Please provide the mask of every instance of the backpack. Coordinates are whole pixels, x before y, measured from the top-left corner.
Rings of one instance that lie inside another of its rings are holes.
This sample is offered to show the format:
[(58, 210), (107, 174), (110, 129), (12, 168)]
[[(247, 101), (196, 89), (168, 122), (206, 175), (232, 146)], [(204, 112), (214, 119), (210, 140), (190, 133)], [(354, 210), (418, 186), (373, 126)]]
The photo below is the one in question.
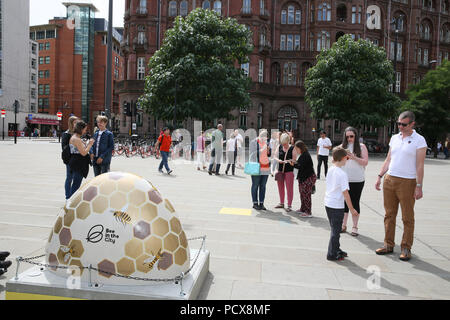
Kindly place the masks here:
[(63, 149), (61, 156), (62, 160), (63, 160), (64, 164), (68, 165), (70, 163), (71, 157), (70, 146), (68, 143)]

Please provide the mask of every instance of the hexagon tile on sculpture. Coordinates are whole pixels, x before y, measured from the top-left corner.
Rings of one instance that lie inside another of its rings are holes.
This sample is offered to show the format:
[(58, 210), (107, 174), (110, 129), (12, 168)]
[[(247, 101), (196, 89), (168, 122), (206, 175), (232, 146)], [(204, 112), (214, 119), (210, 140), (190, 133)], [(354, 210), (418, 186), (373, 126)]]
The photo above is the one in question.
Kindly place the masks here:
[(136, 261), (136, 267), (138, 271), (145, 273), (147, 273), (152, 270), (149, 266), (149, 263), (145, 263), (143, 262), (152, 257), (148, 256), (150, 255), (144, 254), (137, 258)]
[(169, 212), (174, 213), (175, 211), (174, 207), (172, 205), (168, 199), (166, 199), (164, 200), (165, 204), (165, 207)]
[(161, 254), (161, 258), (158, 262), (158, 269), (161, 270), (167, 270), (173, 263), (173, 259), (172, 254), (171, 254), (167, 252), (164, 252)]
[(155, 218), (157, 217), (157, 207), (154, 205), (150, 203), (146, 203), (141, 209), (141, 215), (143, 219), (147, 222), (151, 222)]
[(92, 203), (92, 207), (94, 212), (100, 214), (104, 213), (106, 209), (107, 209), (109, 205), (108, 198), (107, 198), (103, 196), (97, 196), (93, 202)]
[(148, 192), (149, 200), (154, 203), (156, 204), (160, 204), (163, 200), (161, 195), (158, 191), (154, 190), (152, 190)]
[(84, 252), (84, 248), (81, 241), (79, 240), (72, 240), (70, 244), (69, 243), (69, 247), (73, 250), (72, 257), (77, 258), (81, 258)]
[(91, 211), (89, 203), (85, 202), (83, 202), (77, 207), (76, 211), (76, 215), (78, 219), (84, 220), (90, 215)]
[(129, 257), (136, 259), (138, 257), (143, 254), (143, 243), (141, 240), (134, 238), (132, 240), (128, 241), (125, 245), (125, 254)]
[(154, 256), (160, 251), (158, 250), (162, 250), (162, 240), (154, 236), (151, 236), (150, 238), (144, 241), (145, 251), (148, 254)]
[(187, 256), (186, 249), (180, 247), (175, 253), (174, 255), (175, 259), (175, 263), (178, 265), (182, 266), (186, 261), (187, 260)]
[(59, 236), (60, 241), (61, 245), (68, 246), (72, 238), (70, 229), (66, 228), (63, 228), (60, 233)]
[(180, 222), (178, 218), (174, 217), (170, 220), (171, 231), (178, 235), (181, 233), (182, 229), (181, 223)]
[(106, 259), (102, 260), (97, 266), (99, 271), (98, 271), (100, 275), (104, 277), (109, 278), (114, 274), (116, 273), (116, 271), (114, 263)]
[(171, 233), (165, 237), (163, 241), (164, 243), (164, 249), (165, 251), (174, 252), (179, 246), (179, 241), (177, 236)]
[(117, 268), (117, 272), (122, 275), (128, 276), (134, 273), (135, 271), (135, 266), (133, 261), (127, 258), (123, 258), (116, 263)]
[(76, 259), (72, 259), (70, 262), (70, 266), (78, 267), (77, 270), (78, 271), (72, 270), (71, 274), (74, 276), (80, 276), (82, 275), (84, 270), (81, 261)]
[(49, 255), (48, 261), (51, 266), (50, 268), (54, 271), (58, 270), (57, 269), (57, 266), (59, 266), (58, 260), (56, 255), (52, 253), (52, 254)]
[(128, 196), (129, 202), (134, 205), (138, 207), (142, 205), (146, 200), (145, 193), (139, 190), (134, 189)]
[(125, 177), (119, 180), (118, 183), (118, 189), (119, 191), (127, 193), (134, 189), (134, 182), (136, 178), (136, 177), (130, 174)]
[(97, 192), (97, 187), (93, 186), (92, 186), (87, 189), (87, 190), (83, 192), (83, 200), (88, 202), (93, 200), (97, 195), (98, 191)]
[(106, 181), (100, 185), (99, 189), (100, 193), (101, 194), (105, 196), (109, 196), (118, 189), (115, 181), (108, 180)]
[(121, 192), (115, 191), (110, 197), (110, 207), (116, 210), (122, 210), (123, 207), (126, 206), (127, 202), (127, 198), (125, 194)]
[(68, 209), (65, 214), (64, 217), (64, 226), (66, 227), (70, 227), (75, 219), (75, 213), (74, 209)]
[(73, 200), (70, 201), (69, 206), (71, 208), (76, 208), (82, 200), (82, 194), (79, 190), (76, 194), (71, 197), (71, 200), (73, 197)]
[(109, 179), (118, 181), (119, 180), (123, 178), (124, 176), (124, 174), (120, 172), (111, 172), (113, 173), (109, 173), (108, 176)]
[(56, 234), (58, 234), (60, 231), (62, 227), (62, 217), (58, 217), (53, 229)]
[(133, 229), (133, 233), (135, 237), (143, 240), (149, 236), (151, 232), (150, 225), (147, 223), (143, 221), (139, 221), (134, 227)]
[(179, 236), (180, 243), (182, 247), (187, 248), (188, 246), (188, 241), (187, 239), (184, 231), (183, 230)]
[(168, 222), (164, 219), (160, 217), (156, 220), (156, 221), (152, 223), (152, 233), (162, 237), (168, 233), (169, 231), (169, 229)]

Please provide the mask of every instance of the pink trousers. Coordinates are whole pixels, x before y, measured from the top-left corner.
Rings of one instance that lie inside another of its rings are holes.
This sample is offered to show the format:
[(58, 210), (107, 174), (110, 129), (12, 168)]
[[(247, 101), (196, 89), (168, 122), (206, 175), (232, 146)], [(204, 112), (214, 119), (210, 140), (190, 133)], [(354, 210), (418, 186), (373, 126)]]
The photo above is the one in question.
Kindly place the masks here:
[(288, 204), (288, 208), (292, 206), (293, 197), (294, 181), (294, 173), (292, 172), (287, 172), (282, 174), (282, 178), (281, 179), (277, 181), (279, 194), (280, 198), (280, 204), (284, 204), (285, 196), (285, 187), (287, 191)]

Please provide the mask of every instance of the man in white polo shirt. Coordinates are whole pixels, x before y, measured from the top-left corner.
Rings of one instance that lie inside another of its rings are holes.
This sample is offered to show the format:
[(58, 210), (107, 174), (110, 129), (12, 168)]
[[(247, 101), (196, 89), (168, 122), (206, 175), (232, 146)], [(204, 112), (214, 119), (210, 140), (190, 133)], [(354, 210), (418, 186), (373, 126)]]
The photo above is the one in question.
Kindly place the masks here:
[(422, 186), (424, 174), (424, 161), (426, 156), (427, 144), (424, 138), (413, 129), (415, 124), (415, 115), (410, 111), (406, 111), (399, 115), (397, 124), (399, 129), (399, 133), (392, 136), (389, 144), (390, 149), (377, 180), (375, 187), (380, 191), (381, 179), (387, 172), (383, 185), (383, 192), (385, 212), (384, 225), (385, 223), (385, 235), (384, 246), (376, 250), (377, 254), (381, 255), (393, 253), (396, 223), (396, 219), (399, 202), (402, 210), (402, 219), (404, 227), (403, 238), (402, 237), (400, 259), (407, 262), (411, 257), (411, 248), (413, 243), (414, 231), (414, 208), (415, 200), (421, 199), (423, 195), (422, 190)]
[(317, 172), (317, 179), (320, 179), (321, 167), (322, 162), (324, 165), (325, 173), (325, 177), (327, 176), (328, 168), (328, 161), (329, 153), (332, 148), (332, 144), (330, 139), (326, 136), (326, 132), (325, 131), (321, 131), (320, 136), (317, 143), (317, 157), (318, 161)]

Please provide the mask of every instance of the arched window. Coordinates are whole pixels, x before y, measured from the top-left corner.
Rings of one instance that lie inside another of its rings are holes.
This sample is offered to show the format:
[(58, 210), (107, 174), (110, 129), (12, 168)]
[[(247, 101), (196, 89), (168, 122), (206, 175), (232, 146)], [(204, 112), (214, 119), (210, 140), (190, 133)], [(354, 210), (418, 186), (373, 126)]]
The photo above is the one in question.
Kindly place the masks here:
[(222, 14), (221, 9), (222, 9), (222, 5), (221, 1), (215, 1), (214, 4), (214, 11), (220, 15)]
[(429, 22), (428, 21), (424, 21), (420, 24), (419, 28), (420, 38), (424, 39), (425, 40), (431, 40), (432, 38), (431, 30), (431, 26)]
[(440, 30), (440, 41), (449, 44), (450, 42), (450, 24), (444, 24)]
[(274, 63), (272, 66), (272, 81), (276, 86), (280, 86), (281, 84), (281, 72), (279, 63)]
[(204, 2), (203, 0), (202, 7), (204, 9), (210, 9), (211, 7), (210, 1), (206, 0)]
[(345, 5), (343, 4), (339, 4), (336, 10), (337, 21), (341, 22), (345, 22), (347, 17), (347, 9)]
[(180, 15), (183, 16), (187, 16), (188, 10), (188, 2), (186, 0), (182, 0), (184, 1), (181, 1), (180, 6)]
[(396, 22), (396, 26), (394, 26), (394, 30), (397, 28), (398, 31), (402, 32), (406, 31), (406, 16), (403, 12), (399, 11), (398, 11), (394, 14), (394, 18)]
[(322, 32), (318, 34), (317, 41), (317, 51), (321, 51), (321, 50), (325, 49), (325, 50), (330, 48), (330, 33), (326, 31), (322, 31)]
[(294, 6), (289, 6), (288, 9), (288, 24), (294, 24), (294, 13), (295, 11)]
[(295, 86), (297, 82), (297, 64), (293, 62), (287, 62), (284, 64), (283, 77), (283, 81), (284, 85), (289, 86)]
[(260, 32), (260, 36), (259, 43), (260, 47), (264, 47), (266, 44), (266, 30), (263, 26), (263, 28), (261, 28)]
[(281, 24), (286, 24), (287, 20), (287, 12), (286, 10), (282, 10), (281, 13)]
[(297, 111), (294, 107), (290, 106), (284, 106), (279, 110), (278, 115), (278, 128), (279, 130), (283, 130), (292, 131), (297, 129), (298, 123), (298, 115)]
[(170, 17), (174, 17), (177, 16), (177, 2), (175, 1), (170, 1), (169, 4), (169, 15)]
[(331, 5), (327, 3), (320, 3), (318, 7), (318, 21), (331, 21)]

